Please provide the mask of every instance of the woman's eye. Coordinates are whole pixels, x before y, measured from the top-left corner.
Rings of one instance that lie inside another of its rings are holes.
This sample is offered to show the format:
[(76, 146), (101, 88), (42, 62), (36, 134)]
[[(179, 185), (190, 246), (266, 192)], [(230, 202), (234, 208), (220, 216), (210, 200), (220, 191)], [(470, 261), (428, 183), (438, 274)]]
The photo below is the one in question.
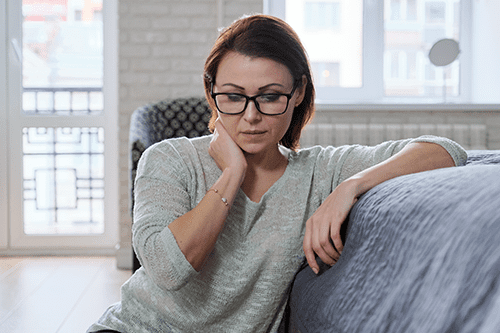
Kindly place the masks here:
[(281, 95), (279, 94), (266, 94), (259, 96), (259, 102), (264, 103), (271, 103), (279, 101)]
[(226, 94), (227, 97), (230, 102), (240, 102), (245, 99), (243, 96), (236, 94)]

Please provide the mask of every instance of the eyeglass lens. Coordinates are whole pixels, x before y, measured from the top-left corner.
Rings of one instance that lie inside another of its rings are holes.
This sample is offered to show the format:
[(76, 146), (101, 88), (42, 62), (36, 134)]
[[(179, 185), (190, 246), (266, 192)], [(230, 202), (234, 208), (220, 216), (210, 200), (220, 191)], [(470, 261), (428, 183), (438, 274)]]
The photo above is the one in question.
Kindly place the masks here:
[[(258, 109), (265, 114), (281, 114), (286, 110), (288, 102), (288, 98), (286, 95), (278, 94), (265, 94), (257, 96), (253, 99)], [(244, 95), (236, 94), (219, 94), (214, 97), (218, 107), (221, 112), (231, 114), (236, 114), (244, 111), (250, 101), (250, 98)]]

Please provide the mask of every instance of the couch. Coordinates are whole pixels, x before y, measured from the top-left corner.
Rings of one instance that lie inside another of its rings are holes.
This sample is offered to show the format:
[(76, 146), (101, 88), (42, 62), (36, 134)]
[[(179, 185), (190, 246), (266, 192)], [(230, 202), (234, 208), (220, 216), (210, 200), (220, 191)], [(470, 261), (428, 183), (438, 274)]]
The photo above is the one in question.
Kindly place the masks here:
[(288, 308), (288, 331), (297, 333), (328, 332), (378, 332), (473, 333), (500, 332), (500, 151), (470, 151), (466, 166), (442, 169), (404, 176), (382, 183), (363, 195), (353, 208), (347, 220), (344, 250), (338, 262), (331, 269), (323, 264), (318, 277), (307, 266), (297, 274), (291, 292)]
[[(469, 151), (467, 166), (430, 171), (396, 178), (379, 185), (363, 195), (353, 208), (344, 226), (345, 247), (339, 262), (331, 268), (321, 263), (321, 272), (316, 276), (306, 264), (295, 277), (282, 327), (285, 331), (306, 333), (319, 332), (482, 332), (500, 332), (500, 228), (500, 151)], [(208, 134), (207, 126), (211, 111), (203, 97), (160, 101), (140, 108), (132, 114), (130, 133), (130, 166), (131, 214), (133, 210), (133, 183), (138, 160), (145, 149), (155, 142), (177, 136), (193, 137)], [(140, 266), (135, 257), (134, 271)]]

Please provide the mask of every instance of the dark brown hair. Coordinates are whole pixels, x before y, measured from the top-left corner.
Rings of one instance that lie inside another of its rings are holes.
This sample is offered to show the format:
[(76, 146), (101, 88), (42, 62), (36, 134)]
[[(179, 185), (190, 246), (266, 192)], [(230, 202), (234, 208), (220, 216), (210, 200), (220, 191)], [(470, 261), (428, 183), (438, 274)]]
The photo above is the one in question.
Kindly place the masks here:
[(223, 30), (216, 41), (205, 63), (204, 84), (206, 98), (212, 109), (212, 117), (208, 126), (212, 132), (217, 118), (217, 110), (210, 94), (211, 90), (211, 84), (215, 84), (215, 80), (219, 64), (229, 52), (237, 52), (247, 56), (270, 59), (286, 66), (289, 70), (293, 78), (293, 82), (301, 82), (304, 75), (307, 80), (304, 99), (294, 110), (290, 126), (280, 142), (283, 146), (296, 150), (299, 146), (299, 141), (302, 130), (314, 115), (314, 100), (315, 92), (310, 69), (310, 65), (305, 50), (300, 41), (298, 36), (289, 25), (280, 19), (265, 15), (253, 15), (239, 19)]

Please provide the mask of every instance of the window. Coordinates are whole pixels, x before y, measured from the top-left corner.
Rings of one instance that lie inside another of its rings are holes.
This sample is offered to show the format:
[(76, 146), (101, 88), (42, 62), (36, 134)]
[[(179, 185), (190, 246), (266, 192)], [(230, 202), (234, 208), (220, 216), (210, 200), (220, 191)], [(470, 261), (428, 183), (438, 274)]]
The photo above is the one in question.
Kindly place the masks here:
[(391, 0), (390, 3), (391, 7), (390, 8), (391, 10), (390, 19), (395, 21), (396, 20), (400, 20), (401, 5), (401, 1), (399, 0)]
[(443, 1), (431, 1), (425, 3), (425, 19), (426, 23), (445, 23), (446, 21), (446, 3)]
[(305, 28), (308, 30), (331, 30), (338, 29), (340, 25), (339, 8), (340, 7), (338, 2), (305, 2), (305, 13), (304, 17), (305, 21)]
[(362, 29), (363, 15), (363, 0), (351, 0), (307, 1), (282, 1), (282, 6), (285, 10), (283, 15), (300, 36), (309, 56), (315, 81), (318, 99), (322, 99), (329, 94), (330, 90), (346, 89), (351, 90), (363, 89), (363, 33)]
[(104, 128), (31, 128), (23, 128), (23, 159), (24, 169), (23, 173), (24, 215), (24, 232), (29, 235), (36, 234), (63, 234), (67, 233), (80, 234), (100, 234), (104, 232)]
[[(297, 0), (267, 0), (265, 12), (285, 19), (298, 33), (308, 53), (313, 69), (313, 74), (317, 91), (318, 103), (358, 102), (393, 103), (439, 103), (445, 102), (468, 103), (500, 103), (500, 94), (486, 93), (500, 90), (500, 65), (488, 54), (498, 54), (496, 39), (500, 31), (500, 26), (493, 12), (500, 10), (499, 2), (478, 3), (471, 0), (396, 0), (373, 1), (365, 0), (327, 0), (319, 1)], [(429, 51), (436, 42), (444, 38), (459, 41), (461, 54), (450, 65), (438, 67), (429, 61)]]
[(340, 76), (339, 63), (326, 63), (312, 62), (311, 64), (313, 75), (316, 81), (316, 84), (323, 86), (337, 87), (340, 83)]
[(398, 21), (402, 20), (409, 21), (413, 21), (417, 20), (417, 12), (418, 14), (417, 1), (419, 0), (390, 0), (390, 9), (389, 20), (394, 21)]
[(406, 19), (409, 21), (413, 21), (417, 20), (417, 0), (407, 0), (406, 3)]
[[(75, 116), (85, 117), (103, 114), (103, 24), (101, 12), (103, 1), (68, 1), (63, 5), (57, 1), (24, 0), (22, 6), (23, 18), (22, 27), (23, 77), (22, 112), (40, 121), (45, 116), (56, 116), (62, 123)], [(104, 162), (104, 121), (100, 127), (22, 127), (23, 142), (24, 234), (102, 234), (104, 230)]]

